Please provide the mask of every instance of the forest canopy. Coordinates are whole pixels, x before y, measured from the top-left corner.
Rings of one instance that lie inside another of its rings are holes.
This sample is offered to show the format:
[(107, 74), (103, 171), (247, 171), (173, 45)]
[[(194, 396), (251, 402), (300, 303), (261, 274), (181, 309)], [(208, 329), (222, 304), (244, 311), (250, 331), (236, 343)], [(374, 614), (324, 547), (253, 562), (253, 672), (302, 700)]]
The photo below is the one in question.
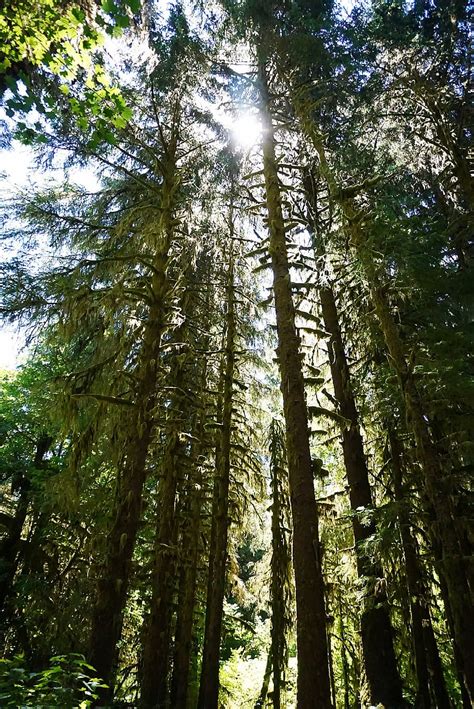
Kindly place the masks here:
[(16, 188), (2, 175), (0, 311), (4, 324), (22, 329), (28, 354), (14, 370), (0, 370), (0, 705), (156, 709), (418, 707), (472, 707), (474, 700), (474, 592), (472, 483), (474, 462), (473, 306), (472, 62), (467, 4), (456, 0), (366, 0), (348, 5), (330, 0), (103, 0), (7, 0), (0, 9), (0, 143), (3, 155), (33, 155), (33, 181)]

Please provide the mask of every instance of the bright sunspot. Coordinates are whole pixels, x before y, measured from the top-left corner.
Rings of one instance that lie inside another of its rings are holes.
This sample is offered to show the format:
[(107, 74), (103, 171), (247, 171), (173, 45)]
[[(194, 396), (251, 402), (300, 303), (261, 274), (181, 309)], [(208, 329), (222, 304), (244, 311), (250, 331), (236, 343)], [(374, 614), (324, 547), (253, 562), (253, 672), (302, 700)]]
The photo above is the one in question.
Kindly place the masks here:
[(248, 149), (257, 144), (260, 138), (262, 129), (260, 121), (256, 114), (249, 113), (248, 113), (238, 115), (232, 125), (231, 130), (233, 142), (239, 147), (244, 149)]

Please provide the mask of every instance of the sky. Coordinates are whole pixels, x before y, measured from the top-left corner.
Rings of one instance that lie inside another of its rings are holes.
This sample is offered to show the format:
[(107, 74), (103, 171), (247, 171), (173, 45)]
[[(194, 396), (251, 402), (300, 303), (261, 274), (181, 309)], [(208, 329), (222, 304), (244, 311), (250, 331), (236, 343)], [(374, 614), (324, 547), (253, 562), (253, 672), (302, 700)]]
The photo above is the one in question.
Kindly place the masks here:
[[(11, 197), (16, 190), (28, 188), (30, 186), (45, 186), (57, 181), (64, 180), (63, 170), (39, 171), (35, 168), (34, 155), (32, 149), (13, 140), (12, 148), (0, 150), (0, 200)], [(24, 361), (27, 355), (27, 351), (25, 347), (25, 335), (23, 330), (14, 325), (7, 325), (0, 322), (0, 369), (13, 369)], [(67, 172), (70, 180), (90, 190), (98, 189), (99, 182), (91, 169), (73, 168)], [(10, 248), (8, 250), (0, 244), (0, 261), (11, 258), (14, 253), (14, 249)]]
[[(15, 144), (12, 150), (0, 150), (0, 169), (3, 178), (0, 184), (0, 200), (4, 195), (8, 198), (16, 188), (25, 186), (28, 181), (28, 174), (32, 164), (31, 150), (19, 144)], [(0, 324), (0, 369), (13, 369), (21, 360), (21, 350), (24, 345), (24, 337), (16, 327)], [(0, 247), (0, 257), (2, 261), (12, 255), (10, 251), (6, 252), (5, 248)]]

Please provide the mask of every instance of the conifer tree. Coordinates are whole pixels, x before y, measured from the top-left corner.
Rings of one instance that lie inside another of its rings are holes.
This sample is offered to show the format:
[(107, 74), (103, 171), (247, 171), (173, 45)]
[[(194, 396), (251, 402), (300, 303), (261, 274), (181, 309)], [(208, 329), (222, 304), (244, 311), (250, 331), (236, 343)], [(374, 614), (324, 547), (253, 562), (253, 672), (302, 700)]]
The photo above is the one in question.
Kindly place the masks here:
[[(219, 0), (213, 3), (104, 2), (101, 7), (44, 1), (0, 9), (0, 34), (6, 35), (0, 68), (3, 144), (13, 136), (29, 145), (47, 178), (12, 195), (2, 205), (2, 247), (1, 315), (28, 328), (28, 365), (1, 377), (0, 389), (0, 704), (7, 706), (70, 706), (79, 704), (216, 709), (219, 705), (324, 707), (375, 704), (428, 707), (471, 706), (473, 694), (472, 527), (472, 178), (469, 173), (469, 74), (471, 66), (467, 8), (457, 0), (441, 3), (377, 0), (346, 11), (331, 2)], [(73, 184), (94, 174), (89, 190)], [(49, 182), (50, 169), (60, 166), (59, 180)], [(111, 37), (100, 49), (101, 30)]]
[(289, 612), (292, 589), (292, 580), (290, 576), (291, 551), (289, 543), (289, 506), (286, 473), (284, 430), (277, 420), (273, 419), (270, 426), (269, 436), (272, 500), (272, 547), (271, 570), (271, 641), (262, 689), (256, 707), (263, 706), (267, 695), (270, 676), (273, 684), (271, 695), (273, 706), (278, 708), (284, 705), (286, 677), (288, 662), (288, 631), (292, 621)]
[(203, 647), (203, 654), (198, 704), (201, 709), (211, 709), (218, 706), (219, 678), (219, 663), (223, 608), (226, 573), (229, 520), (229, 493), (231, 462), (233, 393), (236, 357), (235, 271), (233, 250), (234, 224), (234, 206), (231, 201), (228, 224), (230, 247), (230, 254), (229, 270), (227, 275), (224, 358), (222, 364), (222, 410), (220, 423), (221, 431), (216, 452), (216, 475), (213, 488), (212, 513), (205, 629)]
[(273, 287), (278, 337), (278, 352), (286, 426), (288, 466), (293, 526), (293, 550), (297, 615), (298, 659), (298, 702), (301, 707), (310, 706), (316, 701), (323, 707), (331, 707), (324, 600), (324, 586), (319, 545), (318, 524), (309, 441), (308, 422), (299, 341), (295, 324), (295, 310), (291, 288), (291, 278), (288, 260), (283, 213), (271, 112), (269, 106), (269, 92), (267, 74), (267, 49), (262, 36), (257, 48), (258, 58), (261, 121), (265, 131), (263, 146), (263, 166), (270, 237), (269, 250), (273, 273)]

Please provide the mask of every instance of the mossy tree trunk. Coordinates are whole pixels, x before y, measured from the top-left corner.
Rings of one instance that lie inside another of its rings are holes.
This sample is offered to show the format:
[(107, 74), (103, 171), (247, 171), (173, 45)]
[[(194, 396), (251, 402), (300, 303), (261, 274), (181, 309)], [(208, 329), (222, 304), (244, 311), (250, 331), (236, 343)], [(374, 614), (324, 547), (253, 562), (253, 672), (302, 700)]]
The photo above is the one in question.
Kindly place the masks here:
[(428, 590), (424, 581), (418, 553), (416, 540), (411, 530), (406, 507), (407, 501), (403, 481), (404, 477), (401, 445), (393, 427), (389, 427), (388, 432), (393, 486), (395, 498), (399, 505), (399, 512), (398, 516), (400, 533), (405, 560), (406, 581), (409, 597), (416, 671), (418, 684), (416, 706), (422, 709), (427, 709), (432, 706), (432, 695), (438, 707), (450, 707), (450, 702), (445, 683), (441, 661), (431, 619), (428, 597)]
[(384, 576), (382, 566), (364, 552), (364, 544), (377, 533), (374, 519), (367, 523), (362, 521), (358, 513), (373, 510), (373, 503), (368, 471), (348, 363), (345, 352), (334, 294), (331, 287), (326, 286), (319, 289), (321, 308), (325, 328), (330, 335), (328, 345), (330, 366), (336, 401), (339, 406), (339, 412), (348, 422), (342, 433), (342, 444), (351, 508), (353, 512), (352, 523), (355, 545), (358, 575), (366, 587), (366, 595), (361, 617), (361, 628), (364, 662), (372, 703), (393, 707), (404, 705), (402, 686), (393, 645), (393, 633), (384, 585), (376, 582)]
[[(162, 709), (168, 705), (168, 682), (170, 662), (170, 647), (173, 606), (174, 580), (177, 562), (176, 548), (177, 536), (178, 475), (185, 455), (184, 442), (181, 433), (186, 427), (186, 419), (189, 400), (183, 388), (183, 381), (185, 377), (186, 360), (190, 353), (186, 351), (178, 356), (174, 355), (171, 367), (170, 382), (173, 392), (167, 413), (166, 440), (162, 463), (160, 467), (160, 475), (155, 536), (153, 554), (153, 569), (151, 578), (152, 592), (149, 617), (144, 620), (142, 672), (141, 681), (141, 706), (145, 709)], [(176, 330), (174, 338), (177, 348), (186, 338), (185, 322)]]
[(474, 697), (474, 645), (472, 641), (470, 628), (474, 627), (474, 613), (471, 588), (468, 581), (467, 564), (457, 527), (455, 510), (449, 483), (449, 474), (442, 467), (431, 434), (428, 417), (414, 376), (411, 370), (399, 328), (393, 316), (379, 269), (368, 246), (365, 231), (370, 228), (363, 212), (358, 210), (353, 196), (341, 189), (327, 158), (323, 137), (312, 118), (311, 106), (303, 89), (293, 92), (293, 105), (302, 129), (315, 148), (319, 158), (319, 169), (327, 182), (331, 196), (341, 209), (345, 229), (358, 260), (364, 271), (372, 303), (387, 347), (389, 363), (397, 376), (404, 402), (408, 426), (413, 434), (417, 451), (417, 456), (423, 471), (426, 496), (435, 516), (430, 528), (434, 550), (438, 549), (437, 558), (437, 571), (443, 578), (449, 598), (453, 622), (454, 639), (457, 646), (460, 672), (463, 676), (472, 701)]
[[(206, 413), (204, 401), (201, 401), (201, 409), (198, 415), (198, 424), (194, 433), (195, 440), (192, 448), (190, 473), (187, 483), (186, 499), (184, 505), (184, 515), (181, 539), (181, 567), (179, 583), (172, 681), (171, 682), (171, 706), (177, 709), (186, 709), (187, 705), (189, 680), (191, 665), (192, 646), (198, 572), (198, 566), (200, 554), (201, 510), (203, 502), (202, 487), (203, 480), (202, 469), (205, 441), (205, 425)], [(204, 363), (200, 391), (204, 392), (207, 385), (207, 368)]]
[[(192, 427), (192, 439), (189, 464), (184, 492), (183, 512), (180, 533), (180, 546), (179, 559), (180, 565), (177, 604), (170, 700), (171, 706), (176, 709), (186, 709), (189, 702), (190, 675), (197, 662), (196, 642), (193, 643), (195, 631), (195, 612), (198, 587), (199, 567), (203, 552), (201, 540), (202, 532), (202, 509), (204, 502), (204, 483), (206, 479), (206, 459), (210, 446), (206, 425), (209, 414), (209, 398), (207, 392), (210, 385), (210, 367), (204, 355), (196, 363), (196, 376), (198, 383), (195, 394), (195, 404)], [(200, 323), (206, 333), (198, 345), (203, 352), (208, 352), (211, 347), (212, 339), (209, 333), (215, 314), (212, 306), (217, 292), (208, 284), (204, 303), (203, 319)], [(206, 281), (212, 281), (212, 263), (206, 258), (203, 271), (197, 276)]]
[[(10, 597), (14, 592), (14, 580), (22, 558), (20, 544), (23, 530), (27, 516), (30, 503), (31, 489), (31, 481), (29, 475), (23, 471), (19, 471), (14, 478), (12, 485), (19, 494), (14, 514), (10, 522), (7, 533), (1, 541), (0, 546), (0, 617), (3, 623), (9, 614)], [(33, 464), (33, 469), (41, 469), (45, 464), (44, 458), (54, 440), (46, 432), (37, 439)]]
[(283, 692), (285, 687), (285, 678), (288, 660), (287, 634), (291, 620), (290, 611), (292, 596), (290, 535), (289, 531), (290, 516), (284, 433), (282, 428), (274, 419), (271, 425), (270, 438), (272, 507), (271, 512), (272, 548), (271, 569), (271, 645), (270, 652), (273, 683), (272, 701), (275, 709), (280, 709), (284, 704)]
[(273, 275), (273, 291), (277, 326), (278, 344), (277, 354), (280, 372), (286, 429), (286, 441), (293, 528), (293, 559), (295, 575), (298, 668), (297, 699), (299, 709), (328, 708), (332, 705), (329, 675), (324, 586), (318, 526), (318, 512), (315, 498), (313, 473), (309, 439), (308, 418), (299, 338), (295, 323), (295, 314), (287, 249), (285, 224), (283, 216), (281, 192), (275, 148), (275, 139), (272, 125), (267, 77), (266, 59), (261, 44), (258, 59), (261, 121), (263, 128), (263, 165), (270, 240), (269, 250)]
[[(236, 326), (234, 268), (233, 256), (231, 253), (229, 266), (226, 299), (226, 333), (224, 363), (221, 431), (216, 458), (216, 475), (214, 484), (212, 506), (212, 517), (204, 641), (198, 701), (198, 709), (217, 709), (219, 693), (219, 665), (227, 559), (227, 545), (229, 522), (229, 491), (231, 464), (233, 385), (236, 360)], [(233, 237), (233, 213), (230, 217), (230, 236)]]
[(169, 254), (174, 232), (175, 195), (178, 183), (176, 163), (176, 134), (166, 147), (167, 160), (163, 164), (163, 178), (160, 219), (156, 227), (158, 236), (149, 291), (149, 312), (143, 331), (143, 339), (137, 367), (134, 406), (129, 417), (129, 432), (124, 451), (123, 462), (118, 479), (111, 526), (107, 536), (106, 553), (97, 584), (90, 639), (89, 661), (109, 688), (102, 692), (100, 700), (108, 702), (113, 695), (114, 678), (131, 569), (131, 562), (140, 518), (143, 488), (146, 479), (148, 450), (154, 435), (159, 361), (161, 354), (161, 340), (166, 324), (166, 312), (170, 285), (167, 272)]

